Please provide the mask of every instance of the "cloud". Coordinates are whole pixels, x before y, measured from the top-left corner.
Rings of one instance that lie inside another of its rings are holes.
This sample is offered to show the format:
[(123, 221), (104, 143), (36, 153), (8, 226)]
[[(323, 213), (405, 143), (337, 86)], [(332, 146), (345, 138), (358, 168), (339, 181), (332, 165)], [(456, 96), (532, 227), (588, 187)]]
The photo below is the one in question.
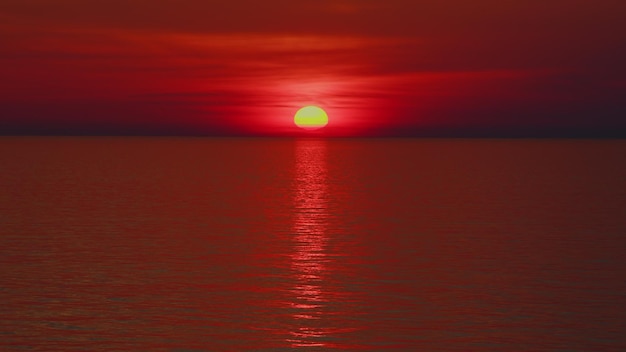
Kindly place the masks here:
[[(334, 117), (335, 127), (355, 122), (377, 128), (384, 125), (415, 128), (429, 124), (488, 123), (510, 125), (531, 122), (535, 124), (593, 120), (615, 125), (616, 116), (624, 110), (626, 71), (622, 68), (626, 58), (625, 25), (621, 18), (626, 2), (567, 0), (540, 1), (450, 0), (431, 2), (391, 0), (285, 1), (115, 0), (96, 2), (72, 0), (4, 0), (0, 6), (0, 111), (5, 116), (18, 116), (27, 123), (46, 111), (69, 124), (62, 116), (73, 116), (77, 120), (88, 113), (90, 106), (111, 113), (110, 124), (120, 126), (129, 121), (150, 121), (191, 126), (202, 125), (209, 130), (244, 125), (251, 119), (267, 130), (279, 127), (295, 108), (311, 102), (326, 105)], [(92, 118), (106, 124), (106, 114), (91, 113)]]

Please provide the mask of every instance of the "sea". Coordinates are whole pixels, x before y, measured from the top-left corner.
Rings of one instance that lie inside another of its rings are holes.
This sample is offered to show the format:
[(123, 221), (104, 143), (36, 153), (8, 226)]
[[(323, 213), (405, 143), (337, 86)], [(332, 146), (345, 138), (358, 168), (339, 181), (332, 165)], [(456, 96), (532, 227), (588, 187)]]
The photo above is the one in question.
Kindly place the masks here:
[(0, 351), (626, 351), (626, 140), (558, 139), (392, 139), (101, 137), (0, 137)]

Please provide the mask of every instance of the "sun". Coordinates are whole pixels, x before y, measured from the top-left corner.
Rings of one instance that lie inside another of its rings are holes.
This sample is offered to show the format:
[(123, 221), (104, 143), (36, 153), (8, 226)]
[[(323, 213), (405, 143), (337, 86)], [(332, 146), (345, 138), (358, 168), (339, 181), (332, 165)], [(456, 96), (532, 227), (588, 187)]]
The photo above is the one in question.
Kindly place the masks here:
[(306, 129), (316, 129), (324, 127), (328, 124), (328, 116), (326, 112), (321, 108), (316, 106), (305, 106), (297, 111), (294, 117), (294, 123), (299, 127)]

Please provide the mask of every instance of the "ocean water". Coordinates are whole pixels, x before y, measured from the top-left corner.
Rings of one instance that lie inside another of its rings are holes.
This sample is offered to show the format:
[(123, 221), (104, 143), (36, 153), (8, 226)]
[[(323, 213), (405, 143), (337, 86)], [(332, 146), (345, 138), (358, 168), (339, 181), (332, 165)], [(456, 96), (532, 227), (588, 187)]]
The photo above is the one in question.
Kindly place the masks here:
[(626, 140), (302, 139), (152, 138), (80, 138), (4, 137), (0, 139), (0, 351), (478, 351), (626, 351)]

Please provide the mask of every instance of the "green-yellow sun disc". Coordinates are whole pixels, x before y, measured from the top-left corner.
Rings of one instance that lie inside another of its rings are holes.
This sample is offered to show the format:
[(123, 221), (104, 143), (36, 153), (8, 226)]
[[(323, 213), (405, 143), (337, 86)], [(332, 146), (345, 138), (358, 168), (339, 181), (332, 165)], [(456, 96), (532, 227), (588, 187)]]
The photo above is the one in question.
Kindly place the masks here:
[(328, 124), (328, 116), (324, 110), (316, 106), (305, 106), (297, 111), (294, 117), (294, 123), (299, 127), (307, 129), (315, 129), (323, 127)]

